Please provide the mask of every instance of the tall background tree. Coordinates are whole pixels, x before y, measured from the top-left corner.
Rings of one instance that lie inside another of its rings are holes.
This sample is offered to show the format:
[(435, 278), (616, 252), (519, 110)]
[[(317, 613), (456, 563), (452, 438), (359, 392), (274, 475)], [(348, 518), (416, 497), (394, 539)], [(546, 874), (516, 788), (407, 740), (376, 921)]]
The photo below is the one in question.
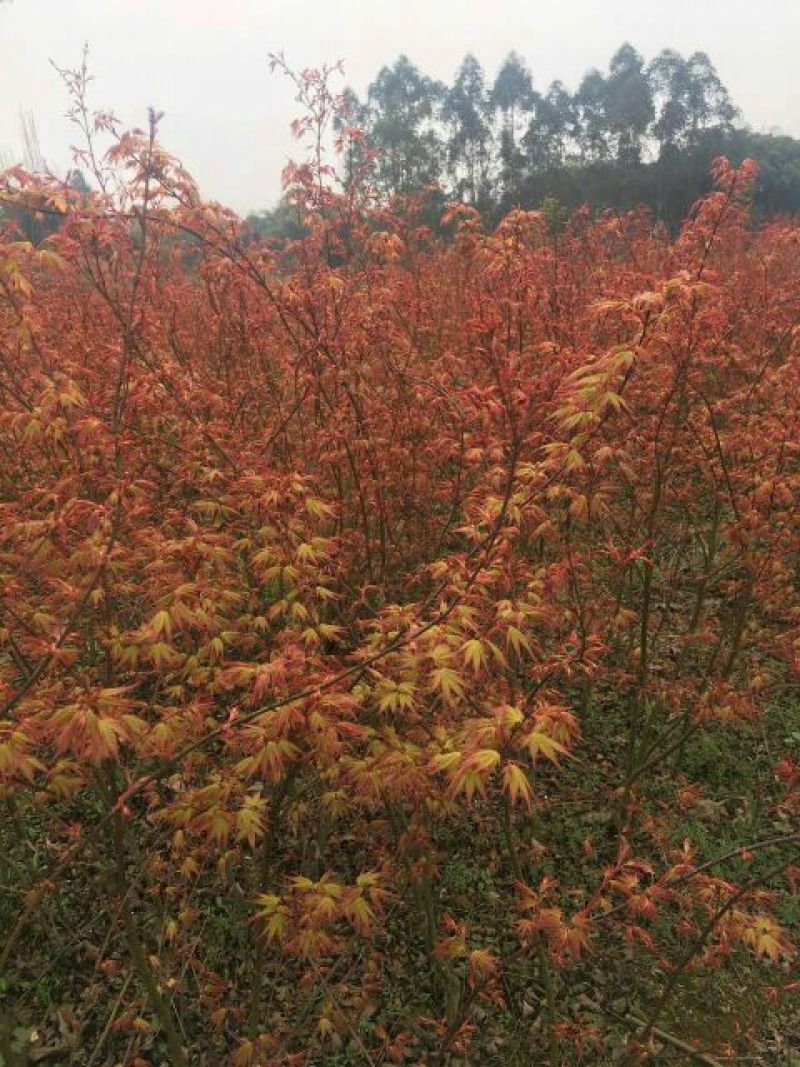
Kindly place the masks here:
[(382, 150), (377, 163), (377, 182), (382, 191), (390, 196), (411, 193), (440, 178), (443, 172), (442, 136), (435, 123), (445, 92), (444, 86), (422, 74), (406, 56), (400, 56), (393, 66), (383, 68), (367, 90), (367, 116), (372, 139)]
[(607, 105), (607, 85), (605, 76), (597, 69), (591, 69), (584, 77), (575, 96), (575, 105), (578, 118), (578, 132), (582, 163), (606, 160), (609, 150), (609, 139)]
[(499, 163), (501, 188), (506, 197), (513, 196), (517, 193), (525, 167), (525, 158), (520, 146), (520, 138), (528, 124), (536, 99), (533, 87), (533, 80), (525, 61), (513, 50), (506, 58), (499, 70), (492, 87), (491, 100), (494, 111), (499, 123)]
[(453, 85), (446, 90), (443, 97), (442, 116), (448, 128), (447, 145), (447, 167), (451, 187), (457, 196), (472, 204), (485, 203), (492, 193), (489, 187), (492, 168), (493, 137), (491, 125), (491, 107), (482, 66), (472, 54), (468, 54), (458, 68)]
[(617, 162), (623, 165), (637, 164), (641, 161), (646, 137), (655, 114), (651, 86), (642, 57), (632, 46), (626, 43), (615, 54), (612, 58), (608, 77), (605, 82), (605, 99), (608, 132), (611, 138), (613, 155)]
[(571, 145), (577, 144), (577, 116), (575, 99), (560, 81), (554, 81), (544, 95), (535, 94), (532, 116), (522, 142), (525, 152), (525, 163), (530, 170), (562, 165), (567, 160)]
[[(798, 169), (800, 143), (789, 137), (754, 133), (748, 130), (707, 53), (697, 51), (687, 57), (668, 47), (648, 61), (627, 41), (612, 56), (606, 70), (591, 68), (573, 89), (556, 79), (546, 90), (537, 90), (529, 67), (519, 52), (508, 53), (492, 80), (473, 54), (466, 55), (448, 86), (429, 77), (404, 56), (379, 71), (362, 100), (348, 89), (342, 123), (363, 129), (364, 141), (348, 141), (344, 164), (345, 180), (357, 172), (362, 177), (372, 153), (375, 158), (368, 178), (382, 198), (413, 193), (438, 182), (444, 196), (477, 206), (491, 220), (516, 203), (527, 208), (558, 204), (566, 211), (586, 202), (595, 209), (626, 209), (645, 204), (667, 225), (676, 226), (692, 204), (709, 190), (711, 162), (721, 154), (737, 162), (751, 155), (763, 168), (753, 191), (756, 215), (796, 211), (800, 200)], [(258, 216), (257, 225), (279, 235), (292, 214), (283, 209)]]

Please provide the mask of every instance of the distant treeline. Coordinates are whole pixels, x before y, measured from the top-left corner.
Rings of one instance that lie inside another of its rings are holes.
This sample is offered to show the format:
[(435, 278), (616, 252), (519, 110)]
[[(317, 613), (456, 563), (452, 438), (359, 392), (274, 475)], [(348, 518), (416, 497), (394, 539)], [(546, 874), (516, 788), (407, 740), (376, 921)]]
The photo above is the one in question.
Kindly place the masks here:
[[(540, 92), (523, 58), (510, 52), (491, 83), (474, 55), (466, 55), (450, 86), (427, 77), (404, 56), (378, 73), (362, 101), (351, 89), (346, 92), (347, 115), (340, 120), (364, 129), (367, 147), (376, 153), (369, 178), (386, 198), (417, 192), (434, 182), (441, 186), (443, 198), (464, 200), (494, 218), (515, 205), (533, 207), (553, 198), (569, 209), (580, 204), (625, 209), (644, 204), (670, 226), (677, 225), (693, 202), (708, 190), (710, 162), (721, 153), (737, 162), (749, 155), (760, 163), (761, 173), (755, 196), (755, 210), (763, 216), (800, 212), (800, 141), (787, 136), (755, 133), (747, 129), (707, 54), (698, 51), (687, 58), (666, 48), (649, 63), (627, 42), (613, 55), (607, 71), (589, 70), (574, 93), (558, 80)], [(285, 204), (250, 218), (261, 232), (290, 235), (298, 229), (290, 208)], [(364, 158), (353, 148), (344, 165), (352, 177)]]

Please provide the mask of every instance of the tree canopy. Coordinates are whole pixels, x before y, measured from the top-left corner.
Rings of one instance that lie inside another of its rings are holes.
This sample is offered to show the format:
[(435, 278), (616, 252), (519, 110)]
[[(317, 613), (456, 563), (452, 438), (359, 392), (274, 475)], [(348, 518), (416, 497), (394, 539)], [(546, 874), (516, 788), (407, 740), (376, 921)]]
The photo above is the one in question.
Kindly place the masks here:
[(707, 53), (699, 51), (687, 57), (668, 47), (648, 61), (627, 41), (613, 54), (606, 70), (590, 69), (573, 91), (559, 80), (540, 88), (521, 54), (511, 50), (492, 80), (472, 53), (464, 57), (449, 87), (425, 75), (405, 56), (380, 70), (368, 87), (364, 103), (349, 89), (354, 119), (363, 129), (376, 158), (374, 180), (381, 194), (389, 198), (418, 191), (430, 182), (439, 182), (448, 196), (499, 214), (513, 206), (534, 207), (545, 197), (561, 199), (569, 208), (587, 200), (592, 206), (626, 208), (645, 203), (667, 224), (676, 225), (694, 201), (708, 191), (710, 162), (720, 152), (738, 161), (750, 155), (765, 164), (755, 195), (756, 211), (765, 214), (795, 211), (798, 199), (797, 180), (798, 143), (791, 138), (749, 132)]

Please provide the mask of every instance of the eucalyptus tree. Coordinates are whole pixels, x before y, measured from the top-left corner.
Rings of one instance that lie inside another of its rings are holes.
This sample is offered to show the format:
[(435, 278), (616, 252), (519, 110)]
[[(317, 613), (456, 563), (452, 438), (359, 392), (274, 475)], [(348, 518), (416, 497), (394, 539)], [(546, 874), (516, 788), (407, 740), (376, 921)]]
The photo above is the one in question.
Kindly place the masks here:
[(630, 44), (624, 43), (611, 59), (608, 76), (605, 85), (605, 101), (607, 129), (612, 141), (614, 155), (618, 163), (625, 165), (635, 165), (641, 161), (646, 136), (655, 116), (652, 91), (642, 56)]
[(532, 116), (522, 142), (529, 164), (533, 169), (548, 168), (561, 165), (566, 162), (572, 144), (577, 142), (578, 122), (575, 99), (560, 81), (554, 81), (544, 95), (536, 94)]
[(689, 70), (685, 58), (674, 49), (664, 49), (653, 59), (648, 68), (648, 76), (653, 97), (655, 115), (651, 130), (662, 158), (678, 147), (684, 140), (688, 124), (688, 108)]
[(593, 68), (584, 75), (574, 99), (578, 145), (583, 162), (594, 162), (606, 160), (610, 153), (607, 99), (607, 80), (599, 70)]
[(447, 89), (443, 99), (442, 116), (448, 127), (447, 162), (452, 192), (458, 197), (476, 204), (486, 199), (489, 189), (493, 142), (491, 123), (491, 105), (482, 67), (473, 54), (468, 54), (458, 68), (453, 85)]
[(728, 133), (732, 129), (738, 113), (707, 54), (698, 51), (687, 59), (673, 49), (665, 49), (657, 55), (647, 69), (656, 112), (651, 131), (659, 147), (659, 155), (665, 155), (677, 149), (694, 146), (708, 129)]
[(687, 89), (686, 98), (689, 135), (691, 139), (696, 141), (702, 132), (709, 129), (715, 129), (729, 131), (739, 114), (709, 57), (705, 52), (694, 52), (687, 61)]
[(368, 88), (366, 106), (367, 129), (371, 144), (377, 149), (376, 180), (381, 191), (388, 196), (411, 193), (441, 178), (443, 169), (443, 148), (436, 120), (445, 93), (444, 86), (422, 74), (406, 55), (401, 55), (391, 68), (385, 65)]
[(500, 147), (499, 151), (502, 187), (507, 196), (513, 196), (518, 190), (525, 167), (525, 157), (520, 148), (520, 140), (526, 130), (536, 101), (531, 74), (524, 61), (516, 52), (511, 51), (505, 59), (495, 79), (491, 93), (491, 101), (495, 115), (499, 118), (500, 134)]

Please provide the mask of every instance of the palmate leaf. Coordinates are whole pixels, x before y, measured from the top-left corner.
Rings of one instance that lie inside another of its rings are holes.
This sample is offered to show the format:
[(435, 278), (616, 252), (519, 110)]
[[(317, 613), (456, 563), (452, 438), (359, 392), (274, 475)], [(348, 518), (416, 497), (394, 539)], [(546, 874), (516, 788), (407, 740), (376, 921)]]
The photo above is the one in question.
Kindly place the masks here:
[(501, 758), (500, 753), (494, 749), (481, 749), (469, 754), (464, 761), (464, 765), (470, 769), (482, 774), (487, 774), (496, 768), (500, 762)]
[(500, 763), (501, 759), (500, 753), (493, 749), (480, 749), (469, 753), (453, 766), (450, 774), (451, 792), (454, 797), (462, 794), (469, 802), (478, 794), (485, 794), (487, 780)]
[(472, 638), (465, 642), (461, 647), (461, 651), (466, 665), (472, 668), (475, 674), (479, 674), (483, 669), (486, 663), (486, 648), (480, 640)]
[(265, 824), (264, 819), (264, 812), (265, 804), (261, 797), (247, 797), (243, 805), (236, 814), (236, 835), (239, 840), (246, 841), (250, 848), (254, 848), (257, 842), (263, 837)]
[(464, 689), (462, 679), (456, 671), (449, 667), (439, 667), (434, 670), (431, 676), (434, 687), (438, 689), (446, 703), (452, 704), (462, 698)]
[(381, 711), (394, 713), (400, 711), (407, 711), (412, 708), (414, 701), (415, 686), (413, 682), (407, 681), (396, 683), (388, 679), (381, 679), (378, 688), (378, 706)]
[(506, 630), (506, 640), (507, 646), (513, 650), (515, 654), (519, 657), (523, 649), (529, 653), (531, 652), (530, 642), (524, 633), (517, 626), (509, 625)]
[(475, 949), (467, 955), (468, 971), (468, 978), (470, 986), (474, 988), (486, 982), (497, 974), (499, 967), (499, 961), (497, 955), (489, 949)]
[(462, 759), (462, 753), (459, 751), (451, 751), (446, 753), (435, 756), (431, 761), (431, 768), (436, 771), (450, 770), (459, 765)]
[(521, 802), (531, 812), (533, 805), (533, 791), (529, 779), (524, 769), (520, 764), (513, 762), (505, 762), (502, 773), (503, 787), (507, 794), (512, 805)]
[(766, 915), (748, 917), (745, 921), (743, 936), (744, 943), (757, 954), (773, 962), (777, 962), (782, 959), (791, 959), (795, 953), (786, 936), (785, 932), (775, 919)]
[(535, 762), (539, 756), (557, 764), (559, 755), (569, 755), (568, 749), (563, 745), (539, 730), (533, 729), (521, 738), (521, 743), (529, 752), (531, 759)]
[(265, 933), (269, 941), (280, 941), (286, 936), (288, 926), (289, 910), (278, 895), (271, 894), (261, 894), (256, 897), (256, 903), (259, 918), (263, 924)]

